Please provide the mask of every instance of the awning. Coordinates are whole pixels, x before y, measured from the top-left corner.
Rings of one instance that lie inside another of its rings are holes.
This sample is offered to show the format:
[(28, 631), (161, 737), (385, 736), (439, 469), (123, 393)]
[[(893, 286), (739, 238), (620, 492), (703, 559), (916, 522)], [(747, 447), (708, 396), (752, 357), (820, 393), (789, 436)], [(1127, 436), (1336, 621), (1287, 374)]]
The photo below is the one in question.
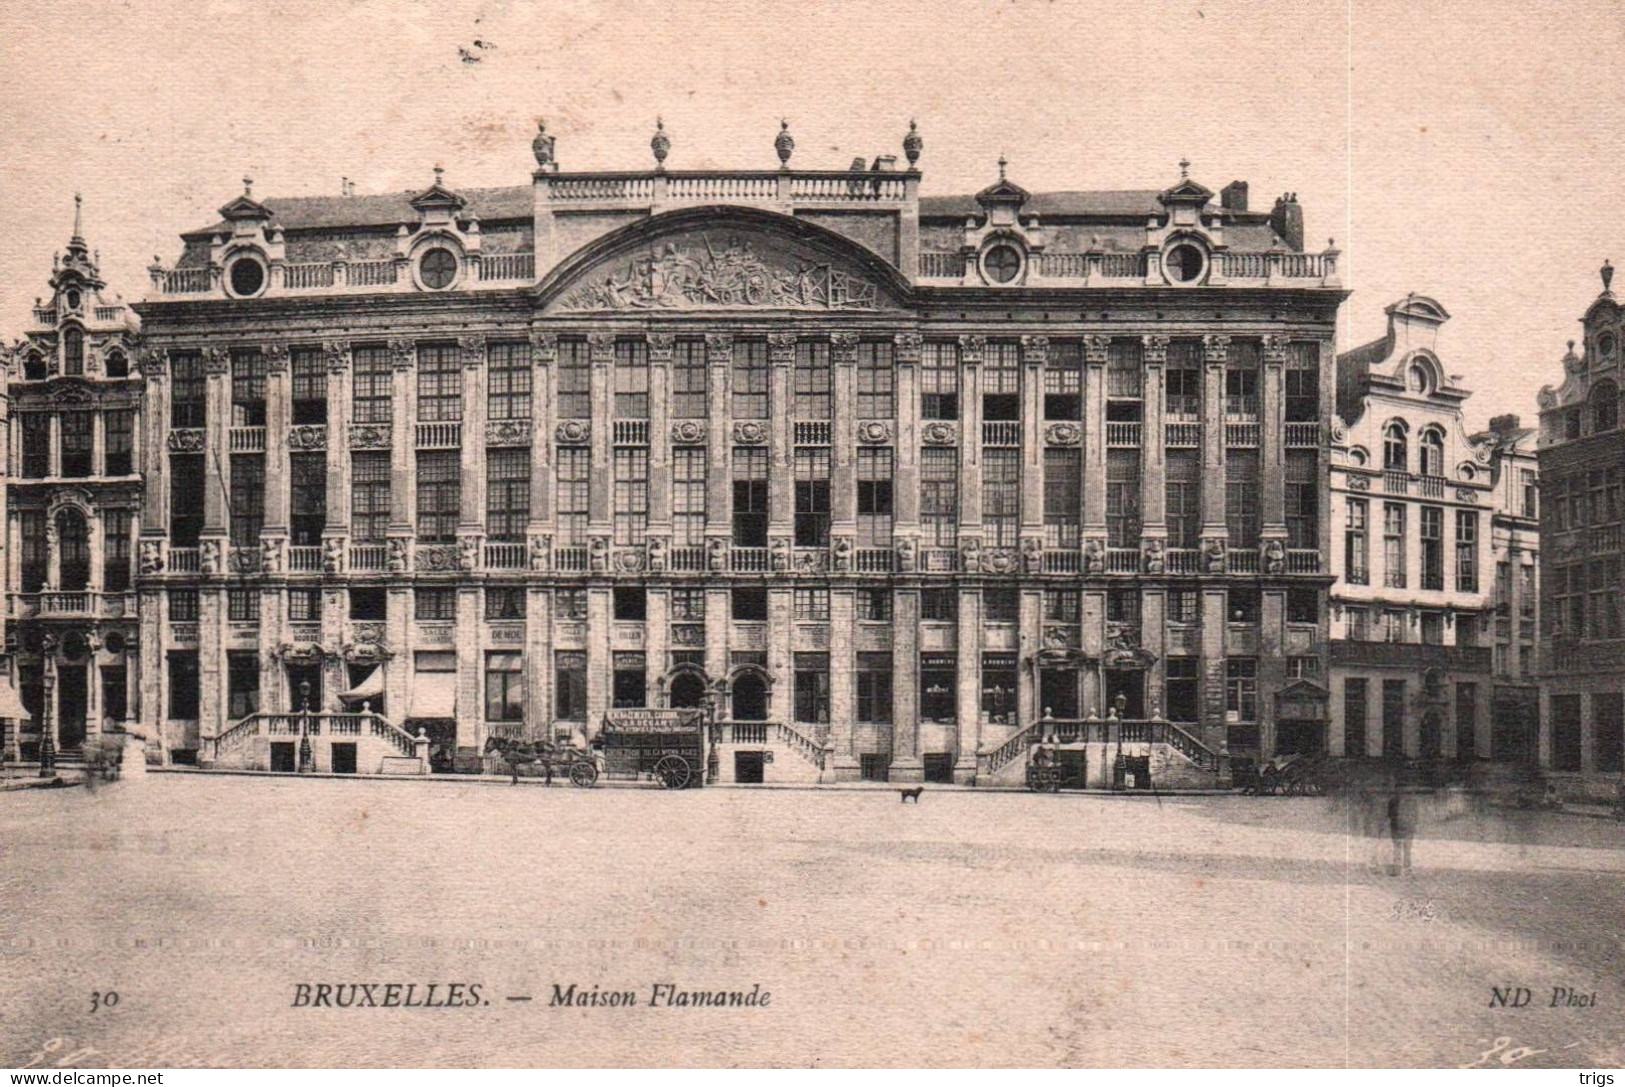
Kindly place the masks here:
[(383, 698), (385, 692), (382, 666), (375, 666), (362, 681), (353, 688), (340, 694), (340, 699), (349, 702), (377, 702)]
[(0, 719), (14, 719), (20, 721), (31, 720), (31, 715), (21, 702), (19, 697), (8, 679), (0, 677)]
[(414, 674), (407, 718), (455, 718), (457, 674), (450, 672), (420, 672)]

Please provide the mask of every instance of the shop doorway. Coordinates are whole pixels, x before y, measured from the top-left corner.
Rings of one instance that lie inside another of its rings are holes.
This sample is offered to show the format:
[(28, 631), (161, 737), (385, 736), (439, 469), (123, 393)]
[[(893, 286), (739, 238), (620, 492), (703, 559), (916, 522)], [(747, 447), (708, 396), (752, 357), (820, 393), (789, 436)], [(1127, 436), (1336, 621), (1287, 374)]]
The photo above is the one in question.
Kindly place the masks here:
[(1145, 671), (1138, 669), (1106, 669), (1105, 674), (1106, 708), (1108, 712), (1117, 706), (1117, 697), (1122, 696), (1125, 701), (1119, 716), (1131, 720), (1144, 718), (1144, 699)]
[(335, 743), (331, 744), (331, 772), (335, 774), (355, 774), (357, 770), (357, 745), (353, 743)]
[(743, 674), (734, 682), (732, 699), (733, 709), (733, 719), (737, 721), (766, 721), (768, 714), (768, 690), (766, 681), (759, 675), (748, 673)]
[(292, 742), (271, 742), (270, 747), (270, 770), (274, 772), (293, 773), (296, 769), (296, 745)]
[(687, 709), (703, 708), (707, 689), (705, 681), (702, 677), (692, 672), (681, 672), (673, 679), (670, 688), (670, 704), (672, 708)]
[(1086, 752), (1082, 750), (1069, 750), (1063, 749), (1055, 752), (1061, 773), (1061, 789), (1083, 789), (1087, 787), (1087, 765)]
[(735, 751), (734, 756), (734, 776), (736, 784), (760, 784), (764, 782), (765, 768), (765, 753), (761, 751)]
[(952, 784), (955, 756), (951, 753), (925, 753), (922, 758), (924, 770), (924, 781), (932, 783)]
[(1040, 715), (1051, 717), (1057, 720), (1075, 720), (1079, 718), (1079, 671), (1070, 669), (1044, 669), (1040, 671)]
[(87, 735), (87, 672), (84, 666), (68, 666), (59, 669), (58, 688), (59, 709), (58, 744), (61, 750), (75, 750), (82, 747)]
[(1298, 719), (1283, 719), (1278, 723), (1276, 749), (1277, 755), (1321, 753), (1325, 748), (1325, 725), (1322, 721)]

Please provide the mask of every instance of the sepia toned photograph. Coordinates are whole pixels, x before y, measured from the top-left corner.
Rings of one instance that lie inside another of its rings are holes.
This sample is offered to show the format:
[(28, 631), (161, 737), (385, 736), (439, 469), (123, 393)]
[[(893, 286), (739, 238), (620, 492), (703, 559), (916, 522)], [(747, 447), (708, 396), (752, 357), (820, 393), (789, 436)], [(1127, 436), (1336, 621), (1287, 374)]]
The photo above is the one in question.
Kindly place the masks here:
[(0, 19), (0, 883), (0, 1064), (14, 1070), (679, 1068), (1618, 1069), (1625, 1065), (1625, 380), (1625, 167), (1625, 23), (1615, 5), (1332, 0), (880, 3), (133, 0), (101, 6), (9, 0)]

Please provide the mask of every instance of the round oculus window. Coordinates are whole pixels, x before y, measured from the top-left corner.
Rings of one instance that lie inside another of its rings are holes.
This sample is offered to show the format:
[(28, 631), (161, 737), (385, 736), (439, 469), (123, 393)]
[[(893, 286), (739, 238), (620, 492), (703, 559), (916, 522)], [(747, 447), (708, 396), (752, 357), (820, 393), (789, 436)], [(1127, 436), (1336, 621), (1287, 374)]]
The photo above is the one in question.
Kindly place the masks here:
[(81, 296), (79, 292), (75, 290), (71, 290), (66, 293), (65, 299), (68, 310), (77, 310), (81, 302)]
[(1597, 337), (1597, 345), (1600, 356), (1611, 359), (1615, 352), (1616, 342), (1612, 333), (1604, 332)]
[(250, 297), (259, 293), (265, 285), (265, 268), (260, 262), (252, 258), (240, 258), (231, 265), (229, 273), (229, 281), (232, 293), (240, 297)]
[(105, 640), (105, 646), (108, 651), (115, 655), (124, 653), (126, 646), (126, 638), (121, 632), (115, 631), (108, 634)]
[(1200, 280), (1206, 269), (1207, 259), (1205, 253), (1196, 245), (1187, 242), (1173, 245), (1165, 254), (1164, 262), (1168, 277), (1172, 282), (1185, 283), (1193, 283)]
[(458, 260), (452, 252), (443, 248), (434, 248), (425, 253), (419, 264), (419, 273), (424, 286), (433, 290), (441, 290), (451, 286), (457, 277), (458, 267)]
[(1015, 280), (1021, 271), (1023, 261), (1020, 253), (1013, 246), (1002, 244), (990, 248), (983, 257), (983, 265), (987, 278), (994, 283), (1007, 284)]

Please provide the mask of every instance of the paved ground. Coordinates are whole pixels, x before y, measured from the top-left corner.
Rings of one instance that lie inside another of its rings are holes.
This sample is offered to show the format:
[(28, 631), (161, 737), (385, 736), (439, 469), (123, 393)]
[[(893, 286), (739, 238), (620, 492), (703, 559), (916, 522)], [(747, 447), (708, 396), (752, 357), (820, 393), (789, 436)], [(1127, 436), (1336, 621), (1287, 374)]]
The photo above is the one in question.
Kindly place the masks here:
[[(9, 939), (0, 946), (0, 1063), (27, 1063), (53, 1038), (75, 1064), (417, 1065), (648, 1064), (1502, 1065), (1598, 1068), (1621, 1066), (1625, 833), (1617, 822), (1528, 813), (1481, 822), (1425, 810), (1411, 879), (1368, 874), (1365, 842), (1342, 833), (1343, 816), (1323, 800), (1056, 796), (939, 791), (904, 807), (891, 792), (523, 788), (161, 775), (96, 790), (31, 790), (0, 798), (0, 888)], [(473, 1008), (293, 1008), (298, 984), (363, 983), (431, 984), (477, 983), (483, 1003)], [(765, 1009), (647, 1008), (655, 984), (771, 991)], [(635, 1008), (550, 1008), (552, 985), (636, 991)], [(1549, 1008), (1554, 985), (1596, 995), (1596, 1007)], [(1530, 989), (1527, 1008), (1490, 1009), (1495, 985)], [(113, 990), (118, 1005), (91, 1012), (92, 993)]]

